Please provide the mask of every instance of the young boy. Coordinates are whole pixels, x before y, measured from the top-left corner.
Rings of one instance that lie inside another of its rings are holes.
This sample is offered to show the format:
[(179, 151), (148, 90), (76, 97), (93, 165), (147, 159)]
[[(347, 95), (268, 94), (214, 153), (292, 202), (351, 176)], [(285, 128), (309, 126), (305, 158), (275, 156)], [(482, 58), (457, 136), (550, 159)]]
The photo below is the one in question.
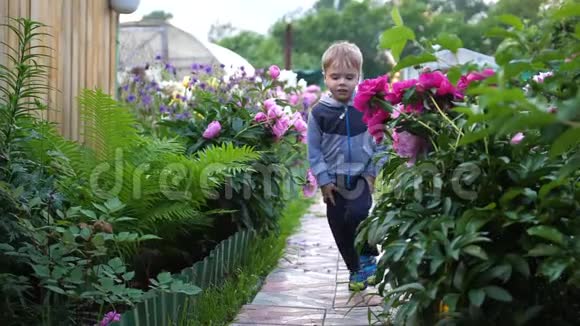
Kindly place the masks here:
[(376, 151), (376, 145), (362, 120), (362, 114), (351, 105), (355, 89), (360, 79), (363, 60), (362, 53), (356, 45), (346, 42), (339, 42), (330, 46), (322, 56), (322, 66), (325, 83), (331, 94), (330, 96), (323, 96), (310, 112), (308, 120), (307, 142), (309, 163), (321, 189), (324, 201), (327, 206), (327, 218), (335, 240), (342, 257), (350, 273), (349, 290), (363, 290), (370, 282), (376, 271), (376, 261), (374, 256), (378, 255), (376, 248), (364, 247), (360, 257), (355, 247), (356, 228), (367, 217), (372, 204), (372, 194), (377, 168), (373, 162), (373, 157)]

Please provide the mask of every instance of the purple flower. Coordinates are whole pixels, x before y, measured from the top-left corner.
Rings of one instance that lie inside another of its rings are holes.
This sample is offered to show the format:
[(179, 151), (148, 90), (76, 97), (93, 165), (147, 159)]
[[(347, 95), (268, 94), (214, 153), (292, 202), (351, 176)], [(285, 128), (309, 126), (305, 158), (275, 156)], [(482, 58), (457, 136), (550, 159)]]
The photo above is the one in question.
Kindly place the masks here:
[(161, 54), (160, 56), (159, 54), (155, 56), (155, 60), (161, 60)]
[(136, 100), (136, 96), (132, 94), (130, 94), (127, 98), (127, 102), (131, 103), (135, 101)]
[(223, 68), (221, 69), (225, 68), (225, 65), (224, 64), (220, 64), (220, 68)]
[(212, 70), (211, 66), (209, 66), (205, 68), (205, 72), (208, 74), (209, 74), (213, 71)]
[(148, 104), (149, 106), (152, 102), (152, 97), (150, 95), (146, 94), (144, 94), (141, 99), (142, 103), (147, 106)]
[(206, 86), (206, 84), (204, 83), (202, 83), (198, 86), (203, 90), (205, 90)]
[(123, 86), (122, 85), (122, 89), (125, 91), (128, 91), (129, 87), (129, 85), (127, 84)]
[(199, 69), (199, 65), (196, 63), (195, 63), (191, 65), (191, 69), (193, 70), (197, 70)]
[(218, 122), (220, 121), (212, 121), (208, 126), (204, 132), (203, 132), (202, 136), (207, 139), (211, 139), (219, 135), (219, 134), (221, 130), (221, 124)]
[(169, 113), (169, 108), (168, 110), (167, 106), (163, 105), (160, 105), (159, 109), (160, 113), (165, 114)]
[(117, 322), (121, 320), (121, 314), (120, 314), (115, 311), (111, 311), (106, 314), (105, 314), (104, 318), (100, 321), (99, 326), (108, 326), (113, 322)]

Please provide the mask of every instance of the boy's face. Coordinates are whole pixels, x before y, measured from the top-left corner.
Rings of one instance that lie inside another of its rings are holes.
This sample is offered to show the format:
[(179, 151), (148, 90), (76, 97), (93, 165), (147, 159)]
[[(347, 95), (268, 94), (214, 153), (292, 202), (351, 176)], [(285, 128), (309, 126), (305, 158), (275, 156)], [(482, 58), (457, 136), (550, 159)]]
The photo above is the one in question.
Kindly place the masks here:
[(359, 70), (352, 68), (340, 67), (333, 65), (326, 69), (324, 77), (325, 83), (328, 88), (335, 99), (344, 103), (348, 103), (358, 82), (359, 76)]

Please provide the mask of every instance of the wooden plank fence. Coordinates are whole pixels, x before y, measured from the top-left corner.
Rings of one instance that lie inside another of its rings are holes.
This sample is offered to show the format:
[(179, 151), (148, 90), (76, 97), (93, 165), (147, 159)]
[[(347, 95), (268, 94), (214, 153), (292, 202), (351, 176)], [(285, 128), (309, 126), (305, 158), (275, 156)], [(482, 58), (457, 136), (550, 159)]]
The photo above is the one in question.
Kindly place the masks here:
[[(22, 16), (48, 25), (44, 31), (52, 36), (41, 39), (42, 44), (51, 47), (52, 51), (43, 51), (43, 55), (49, 53), (52, 57), (49, 62), (41, 62), (54, 68), (49, 72), (48, 83), (52, 89), (44, 99), (48, 105), (49, 111), (42, 113), (42, 117), (58, 124), (61, 133), (66, 137), (73, 140), (81, 140), (82, 123), (76, 98), (84, 88), (92, 89), (97, 87), (110, 94), (115, 95), (116, 73), (118, 14), (109, 8), (109, 0), (0, 0), (0, 23), (7, 23), (7, 17), (17, 18)], [(5, 42), (12, 46), (18, 44), (15, 35), (9, 33), (7, 28), (0, 28), (0, 42)], [(0, 64), (6, 64), (4, 55), (0, 55)], [(6, 52), (5, 46), (0, 44), (0, 53)]]

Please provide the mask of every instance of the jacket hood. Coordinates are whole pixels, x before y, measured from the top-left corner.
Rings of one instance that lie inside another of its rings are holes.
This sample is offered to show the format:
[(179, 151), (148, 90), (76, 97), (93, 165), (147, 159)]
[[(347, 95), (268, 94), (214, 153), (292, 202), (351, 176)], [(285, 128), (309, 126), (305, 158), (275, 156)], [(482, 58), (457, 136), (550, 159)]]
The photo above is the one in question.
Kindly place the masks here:
[[(332, 94), (325, 94), (320, 98), (320, 103), (321, 103), (328, 107), (335, 108), (343, 108), (345, 104), (345, 103), (339, 101), (332, 97)], [(348, 105), (351, 106), (353, 105), (354, 91), (352, 96), (349, 100)]]

